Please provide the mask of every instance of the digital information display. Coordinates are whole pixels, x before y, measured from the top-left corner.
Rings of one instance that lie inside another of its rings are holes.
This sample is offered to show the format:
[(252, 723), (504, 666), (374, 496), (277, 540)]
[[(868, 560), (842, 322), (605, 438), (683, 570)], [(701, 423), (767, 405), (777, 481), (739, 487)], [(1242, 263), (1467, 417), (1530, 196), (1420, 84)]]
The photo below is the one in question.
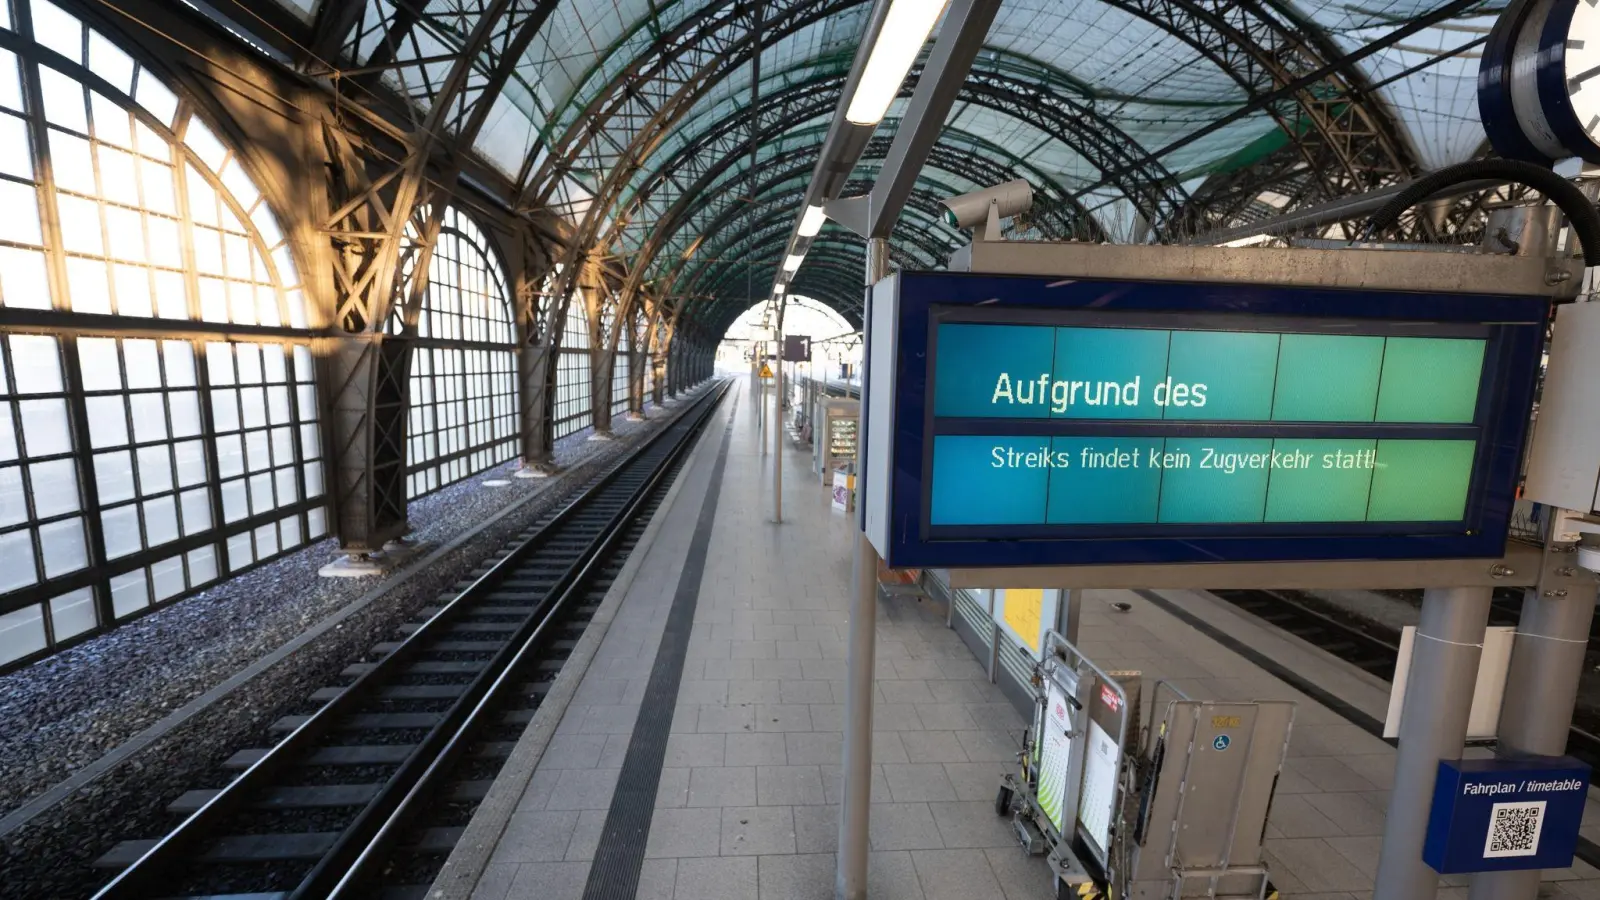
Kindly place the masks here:
[[(940, 324), (937, 333), (936, 418), (1022, 418), (1126, 425), (1070, 435), (938, 434), (933, 441), (932, 525), (1185, 523), (1459, 522), (1464, 514), (1477, 446), (1475, 419), (1486, 341), (1481, 337), (1420, 337), (1280, 332), (966, 324)], [(1270, 426), (1249, 436), (1177, 436), (1187, 429), (1149, 427), (1156, 423), (1254, 423)]]
[(961, 566), (1313, 559), (1454, 558), (1501, 555), (1549, 305), (1549, 298), (1290, 288), (1245, 285), (1104, 282), (934, 273), (900, 273), (897, 293), (890, 564)]

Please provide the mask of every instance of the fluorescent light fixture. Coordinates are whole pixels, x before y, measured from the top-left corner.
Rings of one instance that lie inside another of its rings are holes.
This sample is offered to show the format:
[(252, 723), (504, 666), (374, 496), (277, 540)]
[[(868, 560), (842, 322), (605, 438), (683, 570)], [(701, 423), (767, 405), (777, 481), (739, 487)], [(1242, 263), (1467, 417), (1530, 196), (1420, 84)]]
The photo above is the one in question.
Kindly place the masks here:
[(810, 205), (803, 216), (798, 229), (798, 234), (803, 237), (816, 237), (826, 220), (822, 205)]
[(797, 271), (804, 259), (804, 254), (789, 254), (783, 266), (783, 271), (791, 273)]
[(875, 125), (883, 119), (916, 57), (945, 8), (946, 0), (893, 0), (846, 112), (846, 119), (856, 125)]

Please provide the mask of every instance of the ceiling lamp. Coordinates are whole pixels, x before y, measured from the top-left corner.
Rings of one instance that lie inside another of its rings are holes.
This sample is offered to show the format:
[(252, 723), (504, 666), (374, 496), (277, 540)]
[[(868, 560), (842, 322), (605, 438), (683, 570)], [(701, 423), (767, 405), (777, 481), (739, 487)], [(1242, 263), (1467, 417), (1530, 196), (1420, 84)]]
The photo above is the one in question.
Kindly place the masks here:
[(802, 237), (815, 237), (820, 231), (826, 220), (822, 205), (811, 205), (806, 210), (799, 225), (798, 234)]
[(846, 120), (857, 125), (875, 125), (883, 119), (896, 96), (910, 68), (946, 6), (946, 0), (893, 0), (846, 111)]

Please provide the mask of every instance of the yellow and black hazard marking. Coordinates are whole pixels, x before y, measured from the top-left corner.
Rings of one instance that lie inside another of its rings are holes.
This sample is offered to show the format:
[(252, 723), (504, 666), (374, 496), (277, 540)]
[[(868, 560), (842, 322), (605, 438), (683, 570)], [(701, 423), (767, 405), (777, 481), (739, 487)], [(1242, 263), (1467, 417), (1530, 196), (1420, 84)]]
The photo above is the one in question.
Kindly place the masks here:
[(1093, 882), (1085, 882), (1077, 885), (1076, 895), (1082, 900), (1104, 900), (1106, 894), (1098, 885)]

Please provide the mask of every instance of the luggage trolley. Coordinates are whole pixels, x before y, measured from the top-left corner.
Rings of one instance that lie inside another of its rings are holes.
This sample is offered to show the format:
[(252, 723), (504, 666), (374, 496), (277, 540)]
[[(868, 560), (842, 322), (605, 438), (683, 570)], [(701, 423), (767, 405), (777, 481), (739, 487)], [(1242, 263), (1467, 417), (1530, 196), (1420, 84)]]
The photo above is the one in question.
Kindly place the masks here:
[(1019, 844), (1030, 854), (1047, 856), (1059, 898), (1130, 900), (1275, 900), (1261, 845), (1273, 793), (1286, 751), (1295, 705), (1288, 701), (1198, 701), (1163, 680), (1153, 685), (1150, 707), (1159, 714), (1159, 726), (1145, 729), (1135, 753), (1128, 754), (1127, 736), (1139, 733), (1140, 674), (1103, 670), (1059, 634), (1050, 632), (1034, 676), (1035, 716), (1016, 773), (1005, 775), (996, 799), (996, 813), (1010, 817)]

